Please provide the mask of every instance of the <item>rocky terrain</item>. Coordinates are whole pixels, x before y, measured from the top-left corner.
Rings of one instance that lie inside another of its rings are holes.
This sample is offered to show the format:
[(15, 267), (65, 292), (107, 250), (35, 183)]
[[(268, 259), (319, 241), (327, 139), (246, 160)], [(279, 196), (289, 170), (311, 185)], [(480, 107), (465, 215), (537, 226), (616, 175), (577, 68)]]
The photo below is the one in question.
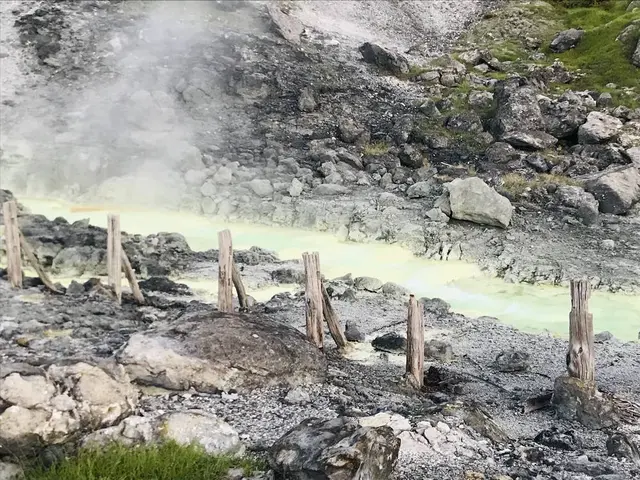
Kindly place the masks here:
[[(347, 241), (396, 243), (421, 256), (440, 260), (469, 259), (506, 281), (563, 285), (576, 276), (588, 276), (594, 288), (628, 292), (640, 291), (640, 6), (637, 1), (612, 1), (607, 9), (565, 9), (573, 1), (442, 1), (292, 2), (228, 1), (160, 2), (12, 0), (0, 3), (0, 68), (1, 74), (0, 203), (17, 196), (54, 197), (81, 203), (119, 203), (187, 210), (228, 219), (331, 231)], [(79, 446), (117, 440), (131, 445), (166, 440), (195, 441), (212, 453), (256, 453), (269, 461), (263, 479), (287, 472), (293, 475), (352, 475), (404, 479), (627, 479), (639, 477), (640, 347), (599, 333), (596, 346), (597, 382), (609, 410), (549, 406), (554, 380), (565, 373), (565, 340), (521, 333), (490, 318), (469, 318), (453, 313), (442, 299), (421, 299), (427, 325), (425, 389), (415, 393), (403, 382), (407, 291), (382, 279), (327, 279), (328, 290), (351, 344), (347, 351), (316, 351), (304, 338), (304, 299), (296, 290), (253, 305), (249, 314), (223, 314), (168, 277), (176, 273), (217, 272), (217, 251), (194, 252), (178, 232), (144, 236), (123, 234), (123, 246), (142, 282), (147, 304), (138, 307), (126, 293), (120, 307), (97, 278), (63, 287), (64, 295), (49, 295), (37, 279), (26, 279), (26, 290), (12, 291), (0, 270), (0, 477), (15, 468), (15, 458), (39, 457), (50, 464)], [(21, 209), (19, 226), (46, 270), (57, 275), (96, 276), (105, 274), (106, 232), (87, 223), (47, 218)], [(302, 282), (302, 267), (258, 247), (233, 253), (248, 289)]]

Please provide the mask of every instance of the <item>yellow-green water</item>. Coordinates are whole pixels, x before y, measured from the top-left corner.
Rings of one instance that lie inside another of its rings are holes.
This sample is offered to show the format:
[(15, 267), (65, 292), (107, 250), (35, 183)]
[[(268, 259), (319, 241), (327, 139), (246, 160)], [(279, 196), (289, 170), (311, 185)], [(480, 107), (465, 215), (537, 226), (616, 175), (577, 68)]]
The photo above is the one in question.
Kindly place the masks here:
[[(51, 219), (60, 216), (72, 221), (88, 218), (93, 225), (106, 227), (107, 213), (120, 213), (121, 230), (129, 233), (148, 234), (162, 232), (178, 232), (184, 235), (192, 249), (199, 251), (217, 247), (217, 232), (228, 228), (232, 233), (234, 249), (243, 249), (258, 246), (275, 251), (283, 259), (299, 258), (304, 251), (319, 251), (322, 271), (329, 278), (349, 273), (355, 276), (371, 276), (403, 285), (418, 296), (439, 297), (450, 303), (454, 311), (471, 316), (492, 316), (525, 331), (538, 332), (546, 330), (563, 337), (567, 332), (570, 303), (568, 289), (559, 287), (510, 284), (499, 279), (486, 276), (475, 265), (462, 262), (444, 262), (419, 259), (406, 250), (391, 245), (346, 243), (327, 233), (226, 222), (205, 218), (194, 214), (97, 206), (76, 206), (58, 201), (38, 199), (21, 199), (22, 203), (34, 213), (42, 214)], [(590, 306), (596, 331), (608, 330), (621, 339), (636, 340), (640, 329), (640, 297), (595, 291), (592, 296)], [(215, 281), (204, 279), (195, 282), (201, 291), (215, 293)]]

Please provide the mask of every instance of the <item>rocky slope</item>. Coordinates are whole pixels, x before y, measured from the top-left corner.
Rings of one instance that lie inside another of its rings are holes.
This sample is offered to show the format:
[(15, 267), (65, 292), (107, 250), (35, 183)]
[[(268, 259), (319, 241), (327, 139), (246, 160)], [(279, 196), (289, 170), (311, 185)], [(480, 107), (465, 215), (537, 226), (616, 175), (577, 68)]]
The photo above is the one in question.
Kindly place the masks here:
[[(601, 27), (553, 40), (567, 15), (544, 2), (467, 2), (368, 2), (369, 8), (356, 8), (355, 3), (289, 2), (3, 2), (3, 88), (2, 185), (24, 194), (57, 196), (86, 202), (117, 201), (195, 210), (203, 214), (334, 231), (347, 240), (399, 242), (419, 254), (439, 259), (460, 258), (478, 261), (490, 271), (513, 281), (562, 284), (575, 275), (588, 275), (596, 288), (637, 291), (640, 277), (638, 148), (640, 136), (634, 75), (620, 74), (621, 84), (602, 93), (583, 85), (589, 79), (571, 70), (582, 38), (589, 49)], [(624, 55), (637, 39), (637, 11), (625, 4), (612, 24)], [(456, 213), (446, 207), (451, 179), (481, 178), (490, 188), (467, 192)], [(493, 199), (506, 197), (515, 209), (506, 229), (494, 218)], [(633, 67), (631, 55), (618, 73)], [(485, 11), (483, 19), (468, 29), (468, 25)], [(552, 59), (567, 57), (567, 66)]]

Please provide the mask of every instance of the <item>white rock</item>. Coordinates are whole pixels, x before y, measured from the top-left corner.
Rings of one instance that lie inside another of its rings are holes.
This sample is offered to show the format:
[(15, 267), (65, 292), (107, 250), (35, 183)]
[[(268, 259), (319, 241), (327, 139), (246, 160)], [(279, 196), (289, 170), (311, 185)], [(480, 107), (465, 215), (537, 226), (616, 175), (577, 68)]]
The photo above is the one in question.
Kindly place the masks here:
[(200, 189), (201, 194), (206, 197), (212, 197), (216, 194), (217, 190), (217, 189), (213, 182), (209, 181), (208, 181), (204, 183)]
[(262, 197), (266, 197), (272, 195), (274, 190), (273, 187), (268, 179), (254, 179), (249, 182), (249, 187), (257, 196)]
[(366, 427), (374, 427), (387, 426), (391, 427), (396, 435), (400, 432), (411, 430), (411, 424), (406, 418), (398, 414), (392, 413), (381, 412), (373, 416), (365, 417), (359, 419), (360, 425)]
[(49, 382), (42, 376), (22, 376), (17, 373), (12, 373), (0, 381), (0, 398), (10, 404), (26, 408), (32, 408), (38, 406), (43, 406), (47, 404), (56, 391), (55, 386)]
[(204, 170), (189, 170), (185, 173), (184, 178), (186, 183), (191, 186), (196, 186), (201, 185), (205, 180), (207, 176), (207, 172)]
[(228, 185), (232, 182), (233, 176), (233, 171), (229, 168), (225, 166), (221, 166), (218, 170), (213, 176), (213, 180), (216, 184), (223, 185)]
[(438, 422), (436, 426), (436, 429), (441, 432), (445, 434), (449, 433), (451, 430), (451, 428), (446, 423), (442, 422)]
[(302, 194), (303, 188), (303, 184), (296, 178), (294, 178), (291, 183), (291, 185), (288, 190), (289, 195), (292, 197), (298, 197)]
[(620, 119), (597, 111), (592, 111), (587, 117), (587, 122), (579, 127), (578, 132), (578, 139), (581, 144), (597, 144), (609, 140), (618, 134), (623, 125)]

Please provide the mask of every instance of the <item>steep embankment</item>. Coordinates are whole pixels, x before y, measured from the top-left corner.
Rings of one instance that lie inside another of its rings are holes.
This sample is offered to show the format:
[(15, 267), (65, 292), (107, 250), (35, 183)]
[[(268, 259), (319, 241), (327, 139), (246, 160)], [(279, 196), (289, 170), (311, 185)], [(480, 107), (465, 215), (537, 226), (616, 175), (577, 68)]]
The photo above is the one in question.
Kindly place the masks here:
[[(640, 273), (637, 202), (640, 176), (632, 165), (640, 135), (633, 87), (632, 43), (637, 42), (636, 11), (626, 12), (629, 2), (614, 2), (615, 9), (566, 10), (540, 1), (507, 2), (470, 28), (469, 23), (494, 4), (470, 0), (445, 2), (148, 2), (16, 3), (2, 18), (8, 27), (5, 61), (13, 66), (7, 80), (24, 94), (3, 97), (2, 183), (24, 195), (48, 194), (83, 201), (118, 201), (193, 210), (210, 215), (338, 232), (344, 239), (396, 242), (430, 258), (476, 260), (492, 272), (514, 281), (562, 284), (575, 275), (587, 274), (598, 288), (637, 290)], [(464, 194), (447, 207), (451, 179), (480, 177), (511, 201), (494, 210), (495, 193), (477, 181), (473, 198), (469, 181), (456, 187)], [(583, 91), (602, 87), (602, 66), (594, 70), (596, 54), (614, 59), (617, 86), (606, 86), (612, 95)], [(563, 28), (585, 27), (584, 37), (563, 40), (563, 53), (550, 52), (551, 39)], [(480, 228), (467, 220), (486, 225), (509, 224), (509, 230)], [(619, 29), (624, 41), (608, 38)], [(454, 56), (440, 53), (455, 44)]]

